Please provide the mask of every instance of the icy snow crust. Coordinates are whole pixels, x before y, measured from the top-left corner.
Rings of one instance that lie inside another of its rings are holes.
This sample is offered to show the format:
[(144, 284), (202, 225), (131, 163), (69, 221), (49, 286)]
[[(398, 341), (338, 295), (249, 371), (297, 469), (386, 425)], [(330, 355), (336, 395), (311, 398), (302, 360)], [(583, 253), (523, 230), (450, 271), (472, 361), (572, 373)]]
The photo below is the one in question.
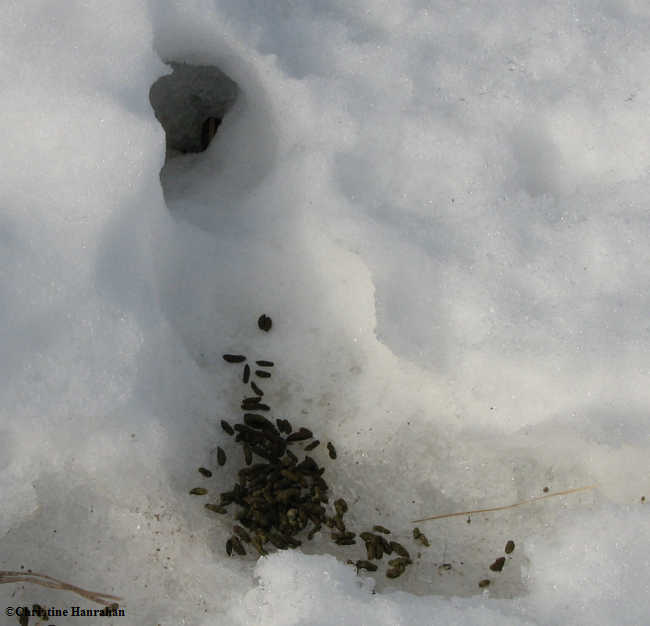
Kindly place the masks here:
[[(25, 0), (0, 6), (0, 138), (1, 436), (1, 569), (27, 568), (126, 599), (127, 624), (639, 624), (650, 620), (650, 525), (641, 496), (650, 494), (650, 333), (649, 122), (650, 8), (636, 0), (588, 2), (322, 0), (310, 2), (45, 2)], [(207, 483), (196, 471), (220, 444), (235, 454), (215, 418), (237, 418), (242, 389), (238, 372), (219, 358), (227, 350), (277, 362), (267, 398), (276, 411), (337, 445), (337, 462), (315, 450), (333, 490), (350, 502), (349, 526), (386, 525), (409, 547), (410, 520), (427, 515), (506, 504), (552, 491), (596, 483), (598, 489), (497, 513), (420, 524), (432, 542), (406, 574), (395, 581), (358, 577), (344, 561), (361, 557), (361, 548), (337, 548), (324, 535), (297, 552), (230, 560), (223, 553), (230, 520), (210, 515), (188, 489), (205, 484), (214, 494), (230, 485), (240, 464), (239, 453)], [(166, 140), (148, 101), (150, 85), (170, 69), (161, 60), (214, 65), (236, 82), (241, 93), (206, 152), (170, 160), (162, 174)], [(57, 607), (91, 604), (65, 593), (28, 585), (2, 584), (4, 606), (31, 603)], [(518, 544), (501, 575), (487, 569), (510, 538)], [(263, 311), (275, 320), (271, 334), (260, 333), (254, 322)], [(487, 576), (493, 581), (486, 592), (476, 583)]]

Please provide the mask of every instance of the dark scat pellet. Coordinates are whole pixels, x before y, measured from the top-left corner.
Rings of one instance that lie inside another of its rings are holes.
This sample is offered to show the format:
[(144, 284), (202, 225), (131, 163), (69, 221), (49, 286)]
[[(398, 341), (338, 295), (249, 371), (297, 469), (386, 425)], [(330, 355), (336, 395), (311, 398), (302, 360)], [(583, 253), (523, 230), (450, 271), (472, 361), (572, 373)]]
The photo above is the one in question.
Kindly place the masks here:
[(250, 376), (251, 369), (250, 371), (250, 367), (247, 363), (244, 369), (243, 373), (243, 377), (242, 379), (244, 384), (248, 384)]
[(264, 416), (252, 413), (245, 413), (244, 418), (244, 423), (252, 428), (259, 429), (264, 429), (275, 430), (275, 428), (271, 422), (266, 418)]
[(198, 470), (202, 475), (206, 477), (210, 477), (212, 476), (212, 472), (206, 468), (202, 467), (199, 467)]
[(332, 459), (336, 459), (337, 458), (337, 454), (336, 450), (331, 442), (327, 442), (327, 448), (329, 453), (329, 457)]
[(410, 554), (409, 553), (402, 545), (397, 542), (393, 541), (390, 542), (390, 547), (399, 555), (405, 557), (410, 558)]
[(209, 503), (205, 503), (205, 508), (213, 512), (221, 514), (226, 514), (228, 510), (224, 507), (219, 505)]
[(341, 539), (336, 539), (335, 542), (338, 545), (355, 545), (357, 541), (353, 538), (339, 538)]
[(386, 576), (389, 578), (393, 579), (398, 577), (402, 575), (405, 569), (401, 568), (391, 568), (386, 571)]
[(271, 374), (270, 373), (263, 370), (256, 370), (255, 373), (259, 378), (270, 378), (271, 376)]
[(251, 466), (253, 458), (252, 455), (252, 451), (249, 446), (245, 445), (243, 447), (245, 462), (247, 466)]
[(374, 564), (367, 560), (358, 560), (355, 564), (357, 570), (362, 569), (364, 569), (372, 572), (377, 571), (378, 567)]
[(306, 440), (313, 437), (313, 433), (308, 429), (302, 426), (299, 430), (293, 433), (287, 437), (286, 441), (289, 443)]
[(262, 314), (258, 319), (258, 327), (263, 331), (267, 332), (271, 329), (272, 325), (272, 320), (268, 315)]
[(246, 360), (246, 357), (242, 355), (225, 354), (224, 353), (223, 358), (226, 362), (233, 363), (238, 363), (242, 362)]
[(251, 381), (250, 384), (251, 388), (256, 395), (260, 397), (264, 395), (264, 392), (256, 385), (254, 381)]
[(485, 588), (489, 586), (490, 584), (490, 580), (488, 579), (484, 579), (480, 581), (479, 580), (478, 586), (481, 588)]
[(226, 456), (225, 452), (221, 447), (217, 447), (217, 460), (219, 465), (221, 466), (225, 465), (226, 461)]
[(490, 570), (497, 572), (501, 572), (504, 566), (506, 560), (505, 557), (499, 557), (489, 566)]
[(204, 488), (200, 487), (196, 487), (196, 488), (191, 489), (189, 493), (193, 495), (206, 495), (208, 492), (208, 490)]
[(225, 420), (221, 420), (221, 424), (222, 428), (227, 434), (232, 436), (234, 433), (234, 431), (231, 425), (226, 421)]
[(232, 542), (232, 546), (235, 552), (241, 556), (245, 556), (246, 555), (246, 551), (244, 547), (238, 537), (234, 536), (231, 537)]
[(228, 556), (231, 556), (232, 554), (232, 548), (233, 546), (232, 539), (228, 539), (226, 543), (226, 551)]
[(506, 554), (510, 554), (514, 551), (515, 547), (515, 545), (514, 541), (510, 540), (508, 540), (505, 547), (505, 550), (504, 550)]
[(385, 534), (389, 534), (392, 532), (391, 531), (380, 525), (377, 525), (373, 526), (373, 531), (378, 532), (380, 532)]
[(320, 441), (319, 440), (315, 440), (305, 447), (305, 451), (310, 451), (316, 448), (320, 443)]
[(274, 362), (265, 360), (259, 360), (255, 362), (258, 366), (267, 367), (272, 367), (274, 366)]
[(233, 531), (246, 542), (249, 543), (251, 542), (251, 538), (247, 531), (242, 527), (238, 525), (234, 525), (233, 527)]

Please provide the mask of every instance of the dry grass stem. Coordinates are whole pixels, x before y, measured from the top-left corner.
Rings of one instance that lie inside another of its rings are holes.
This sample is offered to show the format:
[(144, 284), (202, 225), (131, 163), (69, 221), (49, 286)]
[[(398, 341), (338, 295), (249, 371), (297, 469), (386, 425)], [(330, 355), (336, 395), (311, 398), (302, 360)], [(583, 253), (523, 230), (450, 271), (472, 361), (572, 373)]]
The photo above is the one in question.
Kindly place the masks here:
[(28, 582), (55, 589), (71, 591), (90, 600), (102, 605), (109, 605), (114, 602), (120, 602), (122, 598), (108, 594), (97, 592), (89, 591), (46, 575), (33, 572), (27, 573), (23, 571), (0, 571), (0, 583), (21, 582)]
[(565, 495), (596, 488), (596, 485), (590, 485), (553, 493), (547, 494), (522, 501), (513, 504), (489, 508), (445, 514), (437, 515), (412, 521), (411, 523), (420, 523), (420, 522), (440, 519), (458, 516), (465, 516), (480, 513), (491, 512), (509, 509), (531, 503), (540, 500), (553, 497)]

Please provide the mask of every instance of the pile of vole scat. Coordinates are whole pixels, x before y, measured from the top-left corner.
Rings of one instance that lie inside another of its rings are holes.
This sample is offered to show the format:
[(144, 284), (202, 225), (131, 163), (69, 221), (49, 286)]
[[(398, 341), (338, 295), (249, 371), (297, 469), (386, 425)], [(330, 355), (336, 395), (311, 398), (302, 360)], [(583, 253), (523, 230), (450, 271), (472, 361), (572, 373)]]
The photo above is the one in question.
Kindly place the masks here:
[[(288, 419), (268, 419), (272, 408), (263, 402), (264, 391), (259, 385), (270, 378), (274, 363), (268, 360), (258, 360), (251, 364), (243, 354), (223, 354), (226, 363), (242, 365), (242, 381), (251, 391), (242, 401), (243, 422), (232, 425), (227, 420), (221, 420), (222, 429), (242, 446), (244, 466), (238, 472), (238, 480), (229, 491), (221, 492), (219, 503), (209, 503), (204, 506), (215, 513), (226, 514), (228, 506), (234, 503), (239, 507), (232, 535), (226, 542), (226, 554), (246, 555), (246, 543), (260, 555), (267, 555), (272, 546), (280, 550), (300, 547), (303, 536), (310, 540), (325, 527), (329, 530), (332, 541), (338, 545), (356, 545), (359, 537), (365, 544), (367, 558), (348, 562), (360, 569), (375, 571), (379, 568), (373, 561), (381, 561), (384, 555), (396, 555), (388, 561), (387, 578), (398, 578), (412, 562), (409, 551), (398, 542), (389, 540), (390, 530), (378, 525), (373, 526), (372, 531), (357, 533), (347, 529), (343, 519), (349, 507), (343, 498), (337, 498), (327, 510), (332, 495), (323, 475), (326, 471), (308, 454), (299, 459), (299, 453), (314, 450), (320, 443), (306, 427), (294, 428)], [(267, 333), (272, 327), (271, 318), (263, 314), (258, 320), (258, 327)], [(413, 538), (425, 547), (430, 543), (418, 529), (414, 529)], [(333, 442), (327, 442), (328, 455), (331, 460), (338, 458)], [(226, 454), (220, 446), (217, 450), (218, 465), (226, 464)], [(209, 493), (201, 486), (190, 491), (197, 496)], [(202, 467), (198, 472), (207, 477), (212, 476), (212, 471)]]

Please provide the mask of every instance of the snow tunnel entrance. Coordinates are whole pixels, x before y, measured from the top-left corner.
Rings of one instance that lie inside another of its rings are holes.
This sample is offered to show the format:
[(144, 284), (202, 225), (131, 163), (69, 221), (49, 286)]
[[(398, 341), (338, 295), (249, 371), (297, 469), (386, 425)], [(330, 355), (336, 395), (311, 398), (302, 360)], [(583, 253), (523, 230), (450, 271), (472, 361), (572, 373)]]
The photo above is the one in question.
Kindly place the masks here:
[(214, 65), (193, 65), (180, 62), (165, 62), (172, 67), (173, 72), (157, 80), (151, 87), (149, 97), (154, 111), (166, 134), (166, 162), (172, 158), (183, 154), (203, 152), (207, 148), (217, 132), (223, 118), (236, 99), (238, 92), (238, 85)]

